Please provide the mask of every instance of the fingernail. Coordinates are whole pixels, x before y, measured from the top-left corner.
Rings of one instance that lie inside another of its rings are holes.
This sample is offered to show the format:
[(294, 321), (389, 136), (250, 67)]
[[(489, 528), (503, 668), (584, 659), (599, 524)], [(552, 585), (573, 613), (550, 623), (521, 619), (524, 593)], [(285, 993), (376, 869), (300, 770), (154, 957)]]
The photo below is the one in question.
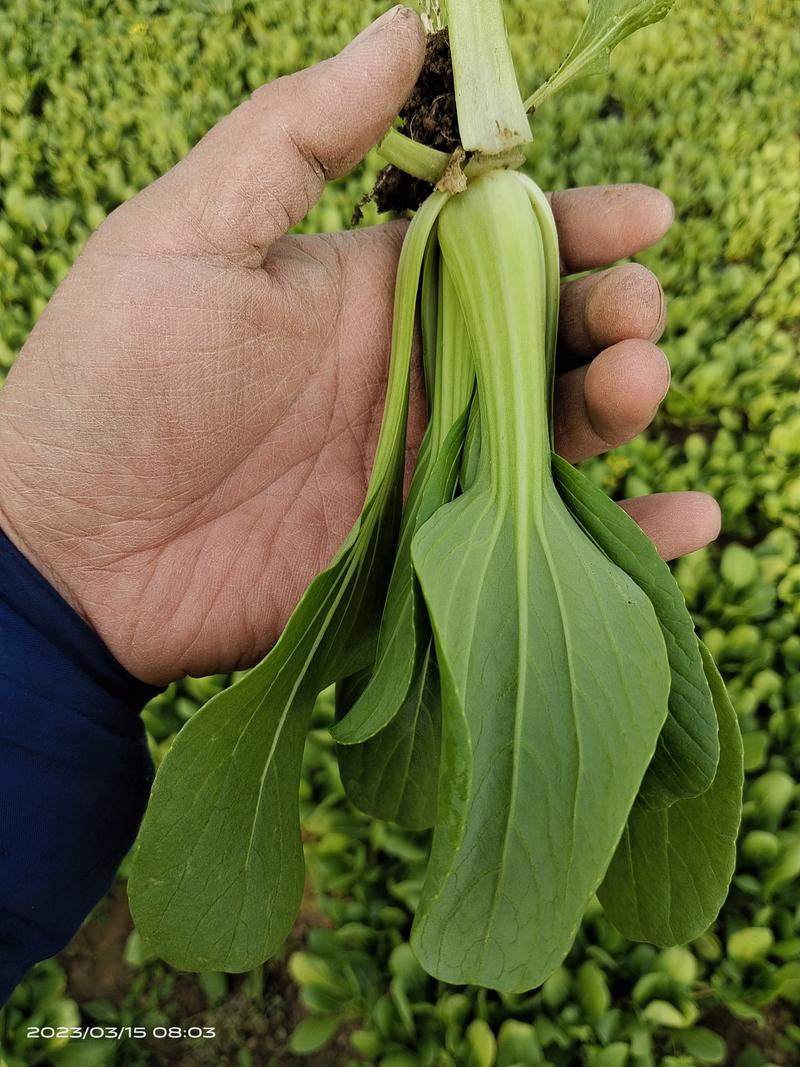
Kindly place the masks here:
[(383, 32), (388, 26), (400, 13), (407, 12), (411, 14), (410, 10), (400, 5), (396, 5), (363, 30), (345, 49), (344, 52), (355, 47), (359, 47), (367, 40), (378, 34)]
[(670, 225), (671, 226), (675, 219), (676, 215), (676, 210), (674, 202), (667, 194), (663, 194), (668, 201), (671, 214)]
[(671, 366), (664, 352), (659, 349), (663, 362), (664, 383), (662, 392), (659, 400), (659, 404), (664, 400), (668, 393), (671, 385)]
[(666, 327), (667, 319), (667, 307), (665, 295), (663, 289), (659, 283), (658, 287), (659, 293), (659, 311), (656, 323), (650, 335), (647, 339), (654, 343), (658, 342), (663, 335)]

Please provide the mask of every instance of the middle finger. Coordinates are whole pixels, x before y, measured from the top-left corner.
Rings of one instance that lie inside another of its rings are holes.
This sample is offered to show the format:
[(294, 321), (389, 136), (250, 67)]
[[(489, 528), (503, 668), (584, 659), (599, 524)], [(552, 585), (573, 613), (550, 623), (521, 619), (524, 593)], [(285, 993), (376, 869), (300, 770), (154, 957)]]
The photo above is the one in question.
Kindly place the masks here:
[(666, 304), (662, 288), (654, 274), (640, 264), (628, 263), (565, 283), (562, 287), (559, 323), (559, 368), (563, 370), (586, 363), (603, 350), (623, 340), (634, 339), (656, 342), (662, 336), (666, 322)]
[(570, 462), (574, 463), (609, 450), (635, 437), (649, 425), (669, 387), (670, 376), (669, 367), (664, 353), (652, 343), (644, 340), (627, 339), (605, 350), (586, 367), (579, 367), (558, 376), (555, 385), (554, 424), (556, 451)]

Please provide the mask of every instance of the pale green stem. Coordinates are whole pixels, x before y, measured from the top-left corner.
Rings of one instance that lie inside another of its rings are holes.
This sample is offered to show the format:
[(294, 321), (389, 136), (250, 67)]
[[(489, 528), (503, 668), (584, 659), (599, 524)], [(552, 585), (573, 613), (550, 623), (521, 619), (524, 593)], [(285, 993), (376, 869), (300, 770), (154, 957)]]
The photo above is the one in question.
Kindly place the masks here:
[(474, 390), (475, 372), (471, 354), (469, 336), (449, 270), (442, 259), (439, 272), (440, 285), (438, 306), (439, 310), (437, 381), (431, 418), (432, 445), (433, 455), (438, 455), (452, 426), (467, 408)]
[(503, 16), (502, 0), (447, 0), (446, 9), (455, 84), (456, 100), (461, 140), (465, 150), (493, 154), (530, 142), (531, 136), (526, 110), (521, 97), (513, 64)]
[(418, 291), (425, 252), (440, 213), (449, 198), (445, 193), (435, 192), (425, 202), (416, 214), (407, 231), (400, 255), (396, 282), (391, 355), (383, 421), (365, 503), (365, 509), (379, 493), (385, 491), (397, 463), (402, 461), (404, 454), (402, 444), (405, 438), (408, 410), (409, 385)]
[(546, 299), (547, 309), (546, 344), (547, 365), (549, 382), (551, 443), (554, 441), (553, 401), (556, 361), (557, 337), (560, 302), (560, 257), (558, 233), (552, 210), (545, 194), (529, 176), (517, 172), (516, 177), (522, 184), (528, 195), (540, 228), (545, 261)]
[(563, 73), (563, 77), (560, 77), (561, 71), (557, 71), (553, 76), (544, 83), (526, 100), (524, 105), (527, 113), (531, 113), (538, 109), (549, 97), (553, 95), (561, 89), (563, 85), (573, 79), (574, 72), (566, 68)]
[(438, 182), (448, 165), (451, 157), (447, 154), (412, 140), (392, 127), (377, 147), (379, 154), (388, 162), (412, 176), (434, 184)]
[(438, 338), (438, 314), (440, 254), (437, 240), (429, 239), (423, 266), (420, 296), (420, 312), (423, 364), (428, 414), (431, 412), (435, 387)]
[(530, 494), (535, 506), (551, 464), (548, 407), (549, 386), (546, 349), (547, 307), (546, 267), (541, 231), (526, 191), (508, 172), (495, 172), (471, 183), (467, 192), (453, 199), (441, 217), (438, 231), (443, 257), (449, 268), (469, 332), (477, 372), (483, 443), (481, 469), (488, 463), (491, 479), (499, 495), (510, 501)]
[[(453, 161), (453, 156), (414, 141), (393, 127), (376, 148), (386, 162), (392, 164), (410, 175), (435, 184), (439, 182)], [(463, 165), (463, 172), (469, 180), (495, 169), (516, 169), (524, 164), (525, 156), (517, 147), (495, 154), (489, 155), (477, 153), (467, 158)]]

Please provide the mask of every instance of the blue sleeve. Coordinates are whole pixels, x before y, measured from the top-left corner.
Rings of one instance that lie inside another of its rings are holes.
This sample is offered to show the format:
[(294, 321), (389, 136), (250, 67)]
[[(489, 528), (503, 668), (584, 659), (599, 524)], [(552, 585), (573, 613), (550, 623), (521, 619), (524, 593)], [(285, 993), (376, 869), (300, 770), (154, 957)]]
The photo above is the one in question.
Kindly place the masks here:
[(127, 674), (92, 630), (0, 531), (0, 1007), (32, 964), (60, 952), (112, 882), (119, 864), (133, 842), (148, 798), (153, 772), (139, 710), (158, 691)]

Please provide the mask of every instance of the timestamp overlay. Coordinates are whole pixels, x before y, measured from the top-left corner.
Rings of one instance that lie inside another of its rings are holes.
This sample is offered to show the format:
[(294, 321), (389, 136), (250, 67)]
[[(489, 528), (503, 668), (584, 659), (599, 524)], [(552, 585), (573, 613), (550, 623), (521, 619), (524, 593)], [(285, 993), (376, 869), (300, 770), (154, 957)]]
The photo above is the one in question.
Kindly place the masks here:
[(156, 1025), (152, 1026), (136, 1025), (94, 1025), (88, 1026), (28, 1026), (25, 1033), (29, 1039), (62, 1040), (73, 1040), (82, 1041), (96, 1039), (110, 1039), (119, 1040), (130, 1039), (139, 1040), (149, 1038), (161, 1040), (210, 1039), (216, 1038), (216, 1028), (212, 1026), (204, 1026)]

